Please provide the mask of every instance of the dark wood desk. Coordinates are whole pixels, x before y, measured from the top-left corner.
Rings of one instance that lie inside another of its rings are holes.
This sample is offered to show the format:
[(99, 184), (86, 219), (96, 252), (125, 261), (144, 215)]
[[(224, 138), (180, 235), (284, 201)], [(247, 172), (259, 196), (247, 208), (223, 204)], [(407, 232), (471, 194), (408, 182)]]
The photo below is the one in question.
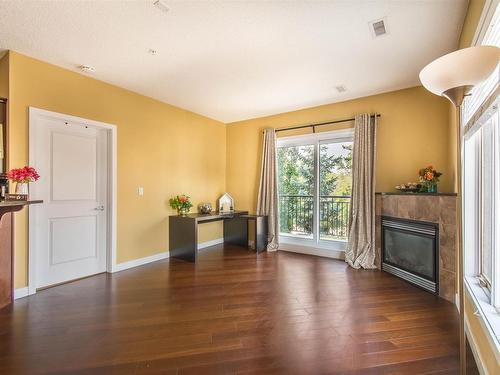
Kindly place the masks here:
[(194, 262), (197, 260), (198, 252), (198, 224), (223, 220), (224, 222), (224, 243), (229, 244), (248, 247), (248, 218), (244, 215), (248, 215), (248, 211), (235, 211), (234, 213), (228, 214), (221, 214), (217, 213), (205, 214), (195, 213), (182, 216), (178, 215), (173, 215), (169, 217), (169, 248), (170, 256), (187, 261)]

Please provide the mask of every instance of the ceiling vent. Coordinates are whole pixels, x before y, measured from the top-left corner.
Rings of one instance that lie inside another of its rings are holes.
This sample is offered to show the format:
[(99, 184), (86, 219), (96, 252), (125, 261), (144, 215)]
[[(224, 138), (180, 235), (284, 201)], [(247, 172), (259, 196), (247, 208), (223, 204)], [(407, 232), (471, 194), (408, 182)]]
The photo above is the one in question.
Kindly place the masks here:
[(164, 13), (167, 13), (169, 10), (168, 6), (164, 2), (160, 0), (156, 0), (153, 4), (155, 7)]
[(382, 36), (388, 34), (387, 23), (386, 17), (381, 19), (376, 20), (369, 22), (369, 24), (370, 30), (374, 38)]

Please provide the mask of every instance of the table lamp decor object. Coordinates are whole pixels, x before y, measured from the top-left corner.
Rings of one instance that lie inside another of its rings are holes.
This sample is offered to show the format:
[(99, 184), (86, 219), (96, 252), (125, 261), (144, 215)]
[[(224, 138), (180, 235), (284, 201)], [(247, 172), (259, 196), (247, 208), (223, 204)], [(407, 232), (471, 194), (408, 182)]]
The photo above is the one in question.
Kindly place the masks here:
[(224, 193), (218, 200), (218, 207), (219, 213), (223, 214), (226, 213), (233, 213), (234, 211), (234, 201), (230, 194), (228, 193)]

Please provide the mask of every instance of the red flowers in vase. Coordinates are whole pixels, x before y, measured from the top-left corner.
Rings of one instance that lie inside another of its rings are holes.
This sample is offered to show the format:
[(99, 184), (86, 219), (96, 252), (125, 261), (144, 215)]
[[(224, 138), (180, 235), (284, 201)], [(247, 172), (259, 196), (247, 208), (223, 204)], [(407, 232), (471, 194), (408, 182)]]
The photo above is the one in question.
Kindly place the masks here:
[(24, 167), (10, 170), (7, 174), (7, 177), (14, 182), (19, 183), (30, 183), (38, 180), (40, 177), (36, 170), (32, 167), (26, 166)]
[(29, 193), (28, 184), (32, 182), (37, 181), (40, 177), (36, 170), (32, 167), (26, 166), (24, 167), (10, 170), (7, 174), (7, 176), (11, 181), (16, 182), (16, 194), (23, 198), (16, 198), (19, 199), (27, 199)]
[(439, 177), (443, 174), (434, 169), (432, 165), (430, 165), (425, 168), (419, 169), (419, 178), (426, 192), (437, 193), (437, 184), (439, 181)]

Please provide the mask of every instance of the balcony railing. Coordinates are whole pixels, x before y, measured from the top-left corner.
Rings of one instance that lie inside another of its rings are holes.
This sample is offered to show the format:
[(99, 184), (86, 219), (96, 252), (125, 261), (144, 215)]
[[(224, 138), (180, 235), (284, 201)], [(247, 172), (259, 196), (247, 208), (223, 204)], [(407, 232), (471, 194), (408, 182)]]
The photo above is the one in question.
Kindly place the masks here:
[[(280, 224), (280, 233), (285, 234), (294, 235), (300, 237), (312, 237), (314, 225), (314, 197), (310, 195), (279, 195)], [(350, 196), (320, 196), (319, 207), (319, 219), (320, 239), (329, 240), (347, 240), (349, 223)]]

